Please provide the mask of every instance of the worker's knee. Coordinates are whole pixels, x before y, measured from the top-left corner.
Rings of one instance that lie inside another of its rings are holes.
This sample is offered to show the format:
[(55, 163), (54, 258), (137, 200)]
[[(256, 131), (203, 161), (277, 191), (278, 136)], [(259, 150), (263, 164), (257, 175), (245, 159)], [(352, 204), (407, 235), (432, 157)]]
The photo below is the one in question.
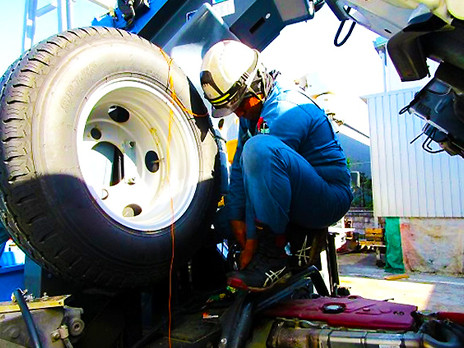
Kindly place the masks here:
[(280, 140), (274, 137), (267, 135), (259, 135), (252, 138), (248, 140), (244, 146), (242, 153), (242, 166), (245, 168), (252, 169), (256, 170), (263, 169), (263, 160), (267, 163), (275, 158), (276, 150), (279, 144)]

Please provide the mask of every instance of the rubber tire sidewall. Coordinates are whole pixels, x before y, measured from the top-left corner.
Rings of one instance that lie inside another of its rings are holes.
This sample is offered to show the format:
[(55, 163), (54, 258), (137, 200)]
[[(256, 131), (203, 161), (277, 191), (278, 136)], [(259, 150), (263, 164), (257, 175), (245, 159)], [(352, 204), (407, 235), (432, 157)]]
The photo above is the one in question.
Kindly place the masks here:
[[(190, 206), (174, 226), (155, 231), (141, 232), (126, 227), (111, 219), (98, 205), (88, 191), (80, 170), (77, 154), (77, 140), (83, 134), (77, 134), (79, 115), (89, 94), (109, 77), (131, 75), (157, 84), (166, 90), (167, 95), (173, 94), (169, 89), (172, 80), (176, 96), (186, 109), (199, 114), (206, 110), (199, 96), (186, 77), (159, 49), (135, 36), (118, 37), (114, 35), (95, 35), (85, 36), (81, 39), (59, 51), (59, 56), (41, 74), (40, 86), (31, 93), (32, 151), (33, 165), (40, 184), (43, 202), (49, 214), (53, 216), (53, 228), (61, 235), (53, 241), (60, 244), (55, 248), (32, 246), (42, 248), (39, 252), (50, 263), (55, 262), (52, 255), (56, 250), (71, 248), (81, 261), (85, 259), (82, 266), (71, 268), (68, 273), (65, 268), (70, 264), (77, 265), (76, 260), (56, 259), (56, 264), (69, 278), (79, 279), (86, 270), (85, 278), (93, 277), (97, 270), (107, 278), (114, 278), (109, 283), (114, 285), (120, 282), (132, 285), (142, 284), (165, 276), (168, 272), (173, 242), (171, 232), (175, 237), (176, 257), (178, 261), (187, 259), (202, 242), (202, 231), (207, 213), (211, 206), (214, 186), (213, 171), (217, 147), (209, 131), (210, 125), (207, 118), (195, 119), (189, 114), (184, 115), (196, 137), (198, 154), (200, 161), (199, 183)], [(89, 264), (93, 265), (89, 272)]]

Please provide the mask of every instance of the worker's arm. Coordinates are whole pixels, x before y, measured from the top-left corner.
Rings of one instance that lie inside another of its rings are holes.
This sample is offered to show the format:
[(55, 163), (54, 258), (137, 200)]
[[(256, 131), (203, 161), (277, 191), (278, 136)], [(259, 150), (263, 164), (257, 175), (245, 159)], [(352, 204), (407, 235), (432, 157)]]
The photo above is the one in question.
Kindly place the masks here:
[(258, 244), (258, 240), (256, 239), (247, 239), (240, 255), (240, 269), (244, 269), (250, 262), (257, 248)]
[(241, 162), (241, 156), (244, 144), (249, 138), (246, 120), (241, 119), (240, 121), (237, 147), (231, 168), (230, 181), (227, 200), (227, 207), (230, 220), (245, 220), (245, 195)]
[(235, 237), (242, 247), (243, 249), (245, 246), (246, 235), (245, 212), (245, 201), (246, 203), (242, 171), (240, 160), (244, 144), (249, 137), (247, 125), (247, 121), (241, 119), (240, 121), (237, 147), (231, 169), (229, 189), (226, 205), (228, 213), (228, 217), (231, 222), (231, 227)]

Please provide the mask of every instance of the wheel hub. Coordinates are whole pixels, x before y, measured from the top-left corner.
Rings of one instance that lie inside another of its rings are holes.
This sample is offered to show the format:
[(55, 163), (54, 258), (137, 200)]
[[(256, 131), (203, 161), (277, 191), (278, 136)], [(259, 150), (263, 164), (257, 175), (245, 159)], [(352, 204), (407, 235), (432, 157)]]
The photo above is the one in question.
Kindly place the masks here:
[(77, 143), (79, 162), (85, 183), (96, 202), (111, 218), (132, 229), (146, 231), (154, 231), (167, 227), (180, 218), (190, 205), (194, 195), (199, 176), (199, 155), (195, 136), (185, 115), (170, 95), (156, 84), (148, 81), (132, 78), (118, 78), (105, 82), (90, 94), (79, 118)]

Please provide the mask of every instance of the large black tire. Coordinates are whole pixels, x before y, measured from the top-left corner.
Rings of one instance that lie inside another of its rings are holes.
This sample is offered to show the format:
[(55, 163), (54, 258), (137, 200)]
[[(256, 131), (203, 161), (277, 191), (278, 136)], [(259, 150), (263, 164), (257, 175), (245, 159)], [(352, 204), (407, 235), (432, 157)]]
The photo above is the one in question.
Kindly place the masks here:
[(94, 27), (67, 31), (41, 42), (11, 66), (1, 79), (0, 112), (0, 179), (2, 219), (10, 234), (30, 257), (56, 275), (69, 281), (107, 287), (141, 286), (155, 282), (168, 274), (174, 235), (175, 261), (187, 260), (200, 245), (216, 202), (216, 180), (214, 173), (217, 148), (203, 102), (195, 89), (182, 72), (161, 50), (146, 40), (121, 30)]

